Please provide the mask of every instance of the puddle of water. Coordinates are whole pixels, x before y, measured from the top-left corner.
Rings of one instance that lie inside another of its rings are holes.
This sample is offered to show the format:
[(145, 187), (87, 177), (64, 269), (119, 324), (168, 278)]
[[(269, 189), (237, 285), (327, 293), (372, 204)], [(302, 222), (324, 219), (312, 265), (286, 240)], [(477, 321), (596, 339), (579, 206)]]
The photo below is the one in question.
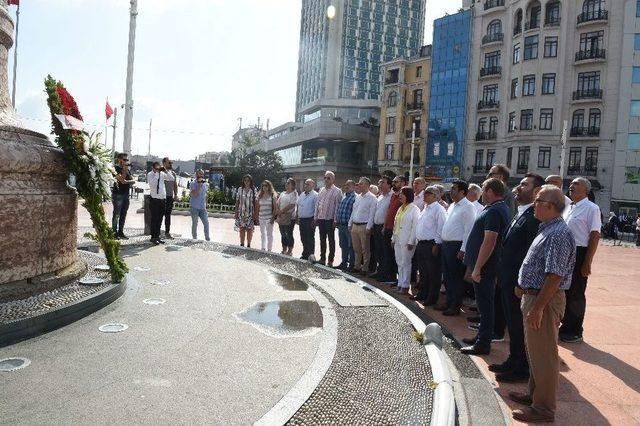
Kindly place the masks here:
[(304, 291), (308, 290), (308, 286), (305, 282), (300, 279), (293, 276), (273, 271), (269, 271), (269, 281), (273, 284), (282, 288), (288, 291)]
[(301, 300), (290, 300), (286, 301), (278, 301), (260, 302), (255, 304), (246, 310), (236, 315), (239, 320), (249, 323), (257, 327), (261, 331), (271, 335), (290, 337), (298, 335), (307, 335), (311, 332), (315, 332), (322, 328), (323, 324), (323, 320), (321, 308), (315, 301)]

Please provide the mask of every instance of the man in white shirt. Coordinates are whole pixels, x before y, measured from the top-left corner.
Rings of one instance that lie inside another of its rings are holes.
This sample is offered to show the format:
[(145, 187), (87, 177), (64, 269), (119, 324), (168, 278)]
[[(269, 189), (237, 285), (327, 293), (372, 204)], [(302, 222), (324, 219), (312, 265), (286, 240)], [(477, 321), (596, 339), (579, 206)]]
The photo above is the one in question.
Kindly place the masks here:
[(478, 215), (484, 210), (484, 206), (479, 202), (479, 200), (482, 194), (482, 188), (476, 184), (469, 184), (468, 192), (466, 197), (473, 205), (476, 210), (476, 215)]
[(174, 202), (178, 195), (177, 176), (172, 167), (172, 161), (166, 156), (162, 161), (162, 165), (166, 172), (165, 178), (166, 196), (164, 217), (165, 231), (165, 239), (172, 239), (174, 238), (170, 235), (171, 217)]
[(444, 315), (451, 316), (459, 314), (462, 303), (462, 297), (464, 289), (464, 276), (466, 268), (462, 261), (464, 257), (466, 242), (476, 217), (475, 207), (466, 198), (468, 190), (468, 182), (461, 180), (457, 180), (452, 183), (450, 195), (453, 202), (447, 212), (447, 218), (442, 231), (442, 250), (446, 295), (446, 305), (437, 306), (433, 309), (443, 311)]
[(303, 246), (303, 251), (300, 259), (307, 260), (309, 256), (314, 255), (315, 249), (315, 231), (314, 218), (318, 193), (314, 190), (315, 182), (311, 179), (306, 179), (303, 185), (303, 190), (298, 197), (297, 202), (297, 211), (301, 242)]
[(420, 276), (418, 293), (410, 299), (423, 301), (425, 306), (435, 305), (438, 300), (441, 282), (441, 266), (440, 247), (442, 243), (442, 231), (446, 218), (446, 210), (438, 203), (439, 195), (439, 189), (434, 186), (429, 186), (424, 191), (424, 198), (425, 206), (419, 217), (416, 227), (416, 236), (417, 246), (415, 256)]
[(150, 228), (151, 242), (156, 245), (164, 243), (160, 238), (160, 230), (163, 216), (165, 212), (166, 194), (166, 187), (165, 182), (168, 177), (160, 163), (156, 161), (152, 164), (152, 169), (147, 175), (147, 180), (150, 190), (150, 214), (151, 212)]
[[(557, 187), (562, 190), (563, 188), (563, 179), (561, 176), (557, 175), (550, 175), (545, 179), (545, 183), (553, 185)], [(570, 206), (572, 202), (571, 198), (565, 195), (565, 209), (563, 213), (563, 216), (569, 212)]]
[(423, 177), (418, 177), (413, 180), (414, 199), (413, 203), (422, 211), (424, 207), (424, 191), (426, 187), (426, 181)]
[(377, 279), (382, 277), (384, 266), (384, 226), (391, 199), (391, 192), (392, 180), (389, 176), (384, 176), (379, 182), (380, 195), (378, 195), (377, 200), (374, 217), (373, 236), (373, 241), (372, 258), (373, 264), (368, 266), (375, 270), (370, 276)]
[(370, 258), (370, 237), (373, 227), (377, 201), (376, 197), (369, 191), (370, 181), (367, 177), (361, 177), (357, 186), (360, 188), (360, 194), (356, 196), (351, 216), (349, 222), (349, 228), (352, 238), (352, 243), (355, 255), (355, 259), (354, 272), (366, 274), (368, 270)]
[(563, 342), (570, 343), (582, 341), (583, 324), (586, 307), (586, 301), (585, 294), (588, 277), (591, 273), (591, 265), (596, 252), (600, 237), (601, 223), (600, 209), (596, 204), (588, 200), (587, 196), (592, 187), (589, 180), (583, 177), (578, 177), (571, 182), (569, 189), (572, 201), (569, 210), (564, 213), (564, 219), (573, 234), (576, 244), (576, 259), (570, 287), (566, 292), (566, 305), (565, 312), (559, 332), (559, 337)]

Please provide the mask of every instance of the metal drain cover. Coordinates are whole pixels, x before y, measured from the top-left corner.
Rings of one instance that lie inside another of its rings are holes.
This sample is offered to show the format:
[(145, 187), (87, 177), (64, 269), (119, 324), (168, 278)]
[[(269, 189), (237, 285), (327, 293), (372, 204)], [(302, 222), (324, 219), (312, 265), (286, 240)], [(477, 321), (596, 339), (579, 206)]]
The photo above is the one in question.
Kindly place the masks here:
[(11, 358), (0, 359), (0, 372), (8, 372), (24, 368), (30, 365), (31, 361), (26, 358), (15, 357)]
[(154, 280), (149, 284), (162, 286), (169, 285), (170, 283), (170, 281), (168, 280)]
[(175, 245), (167, 245), (166, 248), (167, 251), (179, 251), (184, 249), (184, 247), (183, 246)]
[(85, 276), (79, 280), (79, 284), (89, 286), (93, 286), (102, 284), (105, 280), (100, 278), (95, 277)]
[(165, 299), (159, 298), (148, 298), (150, 299), (145, 299), (144, 298), (143, 303), (150, 305), (160, 305), (165, 303), (166, 301)]
[(133, 270), (140, 272), (146, 272), (150, 270), (150, 268), (148, 267), (141, 266), (137, 266), (133, 268), (135, 269)]
[(99, 331), (106, 333), (115, 333), (123, 331), (129, 328), (127, 324), (119, 323), (109, 323), (99, 327)]
[(101, 264), (94, 267), (94, 269), (98, 271), (108, 272), (110, 270), (109, 265), (103, 264)]

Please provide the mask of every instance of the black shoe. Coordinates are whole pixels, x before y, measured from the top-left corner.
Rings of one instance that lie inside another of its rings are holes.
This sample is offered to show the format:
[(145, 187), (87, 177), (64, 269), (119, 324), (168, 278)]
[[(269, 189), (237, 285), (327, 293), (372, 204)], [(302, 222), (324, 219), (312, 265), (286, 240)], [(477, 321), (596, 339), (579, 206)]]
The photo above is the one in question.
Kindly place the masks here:
[(166, 232), (165, 233), (165, 239), (169, 239), (170, 240), (175, 238), (173, 237), (172, 237), (170, 233)]
[(506, 339), (505, 338), (503, 334), (502, 336), (494, 334), (492, 338), (492, 342), (502, 342)]
[(478, 316), (474, 316), (472, 317), (468, 317), (467, 320), (469, 322), (476, 323), (480, 323), (480, 319), (482, 319)]
[(504, 372), (496, 374), (496, 381), (506, 383), (521, 383), (529, 381), (529, 372), (511, 371), (507, 371), (509, 372)]
[(490, 372), (499, 373), (503, 373), (508, 372), (513, 370), (513, 367), (509, 359), (506, 361), (500, 364), (490, 364), (488, 368)]
[(565, 343), (577, 343), (582, 341), (583, 340), (582, 336), (576, 335), (572, 335), (560, 334), (559, 337), (560, 340)]
[(160, 243), (159, 240), (155, 239), (152, 239), (150, 240), (152, 244), (157, 245), (161, 244)]
[(116, 234), (114, 235), (114, 239), (119, 240), (120, 240), (120, 236)]
[(419, 296), (420, 295), (412, 295), (414, 296), (410, 296), (410, 300), (419, 301), (424, 301), (424, 298)]
[(157, 244), (165, 244), (165, 241), (158, 238), (156, 241), (159, 243)]
[(461, 348), (460, 351), (461, 353), (469, 355), (485, 355), (490, 354), (490, 347), (483, 347), (476, 345), (471, 345), (473, 346), (469, 346)]
[(339, 264), (333, 267), (335, 269), (342, 270), (346, 270), (348, 265), (340, 263), (342, 264)]
[(477, 340), (477, 335), (476, 337), (468, 338), (464, 338), (463, 337), (462, 342), (468, 345), (473, 345), (475, 344)]
[(321, 257), (319, 261), (316, 263), (322, 264), (320, 265), (325, 265), (326, 263), (326, 258)]
[(446, 316), (456, 316), (460, 314), (460, 309), (456, 308), (457, 309), (447, 309), (443, 311), (443, 315)]
[(115, 236), (119, 239), (127, 240), (129, 239), (125, 234), (121, 233), (120, 233)]

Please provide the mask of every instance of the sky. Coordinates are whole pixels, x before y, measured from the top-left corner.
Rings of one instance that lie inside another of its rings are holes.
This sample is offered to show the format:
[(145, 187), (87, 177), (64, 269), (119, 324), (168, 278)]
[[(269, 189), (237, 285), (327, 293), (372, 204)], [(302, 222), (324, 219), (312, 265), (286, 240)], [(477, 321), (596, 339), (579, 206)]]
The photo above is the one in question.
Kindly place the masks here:
[[(132, 153), (147, 155), (149, 143), (149, 120), (153, 120), (151, 136), (151, 154), (187, 160), (203, 152), (230, 150), (232, 134), (238, 129), (238, 118), (245, 126), (269, 119), (271, 128), (293, 119), (295, 105), (299, 28), (301, 0), (138, 0), (133, 91), (134, 106)], [(89, 130), (104, 132), (105, 119), (104, 110), (107, 97), (112, 108), (119, 107), (115, 143), (117, 151), (122, 148), (124, 115), (119, 106), (124, 103), (129, 22), (129, 0), (22, 0), (20, 8), (16, 109), (25, 127), (50, 135), (50, 123), (43, 82), (48, 74), (61, 81), (75, 98)], [(427, 0), (425, 34), (425, 44), (431, 43), (433, 20), (447, 13), (455, 13), (462, 3), (457, 0)], [(9, 55), (9, 82), (13, 74), (13, 48)], [(107, 130), (108, 147), (112, 144), (112, 127)], [(15, 5), (9, 8), (15, 22)]]

